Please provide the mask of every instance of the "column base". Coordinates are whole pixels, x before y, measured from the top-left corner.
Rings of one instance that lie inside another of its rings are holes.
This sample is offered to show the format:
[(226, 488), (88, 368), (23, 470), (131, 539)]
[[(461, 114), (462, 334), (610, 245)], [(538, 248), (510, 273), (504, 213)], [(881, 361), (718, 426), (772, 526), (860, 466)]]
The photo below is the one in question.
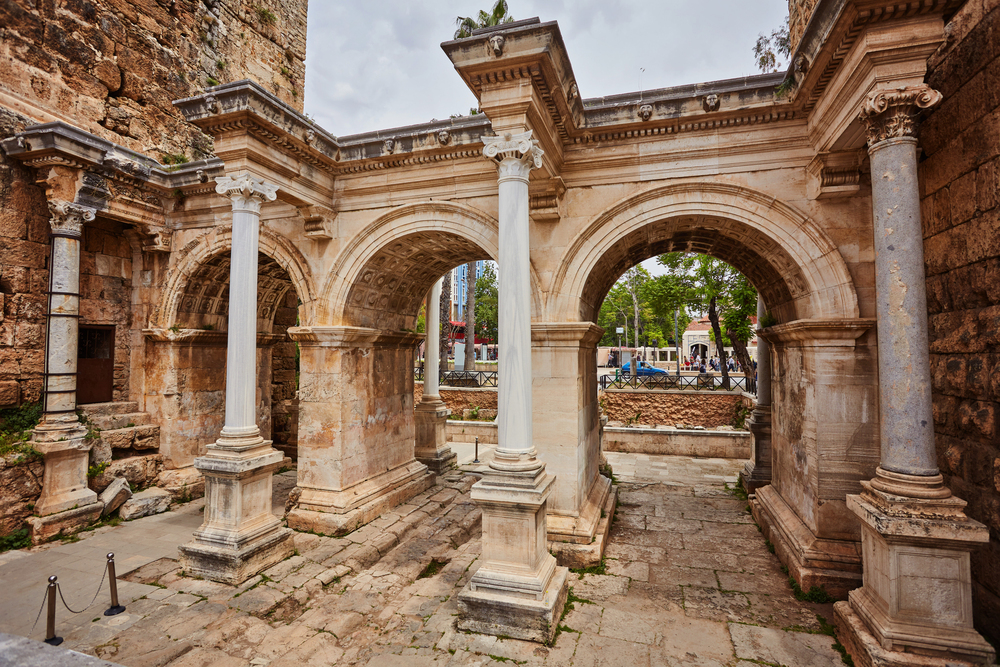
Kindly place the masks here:
[[(880, 491), (874, 482), (862, 482), (863, 494), (847, 496), (847, 507), (861, 519), (865, 574), (863, 587), (850, 592), (849, 609), (841, 612), (846, 629), (854, 627), (849, 618), (856, 617), (864, 632), (851, 631), (862, 659), (880, 653), (898, 654), (898, 664), (925, 664), (913, 661), (915, 656), (936, 660), (927, 665), (961, 664), (978, 665), (993, 664), (995, 651), (973, 628), (970, 551), (989, 540), (988, 528), (964, 516), (965, 501), (944, 495), (938, 483), (938, 491), (929, 497), (909, 498)], [(917, 484), (927, 491), (934, 485)], [(870, 664), (882, 665), (872, 658)]]
[(833, 597), (843, 599), (862, 583), (862, 561), (859, 544), (852, 540), (819, 539), (786, 503), (772, 486), (768, 485), (758, 489), (751, 503), (752, 514), (760, 527), (764, 536), (774, 545), (776, 554), (803, 590), (808, 591), (814, 586), (820, 587)]
[(42, 491), (34, 509), (36, 515), (42, 517), (89, 505), (97, 501), (97, 494), (89, 488), (87, 475), (92, 442), (85, 439), (86, 430), (76, 428), (63, 431), (55, 431), (43, 432), (40, 427), (36, 432), (36, 436), (45, 435), (44, 439), (36, 438), (29, 443), (44, 455), (45, 466)]
[(182, 566), (187, 575), (204, 578), (231, 585), (239, 585), (264, 570), (292, 555), (294, 551), (293, 538), (294, 532), (287, 528), (277, 526), (257, 539), (248, 542), (237, 548), (229, 548), (195, 542), (180, 546)]
[(56, 537), (72, 535), (91, 525), (100, 518), (104, 508), (104, 502), (93, 502), (88, 504), (43, 516), (33, 516), (27, 518), (27, 522), (30, 526), (32, 543), (36, 545), (46, 542)]
[(568, 568), (556, 566), (541, 599), (520, 598), (487, 589), (472, 590), (468, 585), (458, 596), (459, 621), (458, 628), (462, 630), (543, 643), (552, 642), (568, 595)]
[(554, 555), (559, 565), (571, 568), (584, 568), (599, 564), (604, 555), (616, 506), (618, 489), (611, 484), (610, 480), (598, 474), (578, 517), (572, 517), (549, 514), (547, 518), (548, 551)]
[(434, 485), (437, 476), (416, 460), (341, 491), (307, 488), (302, 488), (295, 506), (286, 515), (287, 525), (296, 530), (334, 536), (344, 535), (377, 518), (387, 511), (405, 502)]
[(192, 542), (179, 547), (183, 568), (192, 575), (235, 586), (293, 553), (292, 532), (281, 526), (280, 520), (271, 513), (272, 475), (283, 460), (283, 455), (269, 446), (270, 442), (248, 437), (239, 447), (228, 448), (223, 444), (235, 441), (224, 434), (216, 445), (209, 445), (207, 455), (195, 460), (196, 469), (205, 476), (206, 498), (204, 522), (194, 533)]
[[(414, 408), (415, 434), (415, 458), (438, 476), (456, 465), (457, 457), (447, 442), (446, 426), (449, 413), (447, 406), (439, 399), (423, 400)], [(430, 398), (426, 395), (424, 399)]]
[(755, 409), (752, 414), (749, 427), (751, 434), (751, 457), (740, 474), (741, 483), (748, 494), (753, 493), (758, 489), (771, 483), (772, 476), (771, 457), (771, 411), (769, 407)]

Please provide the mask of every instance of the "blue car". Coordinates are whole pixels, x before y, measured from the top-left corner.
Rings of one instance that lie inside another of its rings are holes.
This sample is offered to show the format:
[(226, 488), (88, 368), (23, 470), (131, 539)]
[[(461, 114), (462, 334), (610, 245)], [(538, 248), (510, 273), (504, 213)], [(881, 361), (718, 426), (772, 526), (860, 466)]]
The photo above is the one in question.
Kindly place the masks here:
[[(643, 376), (666, 375), (667, 371), (655, 367), (640, 359), (637, 371), (637, 376)], [(623, 365), (620, 372), (624, 375), (631, 375), (631, 361)]]

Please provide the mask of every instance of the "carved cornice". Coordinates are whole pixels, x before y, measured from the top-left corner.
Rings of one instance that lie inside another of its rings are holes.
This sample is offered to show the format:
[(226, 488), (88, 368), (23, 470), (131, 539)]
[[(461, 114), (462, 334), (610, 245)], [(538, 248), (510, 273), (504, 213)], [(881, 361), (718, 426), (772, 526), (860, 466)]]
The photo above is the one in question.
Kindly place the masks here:
[(235, 177), (236, 178), (223, 176), (216, 180), (216, 192), (221, 195), (230, 198), (233, 204), (233, 211), (247, 211), (252, 213), (259, 214), (261, 206), (265, 201), (275, 201), (278, 186), (253, 177), (248, 174)]
[(544, 151), (538, 147), (537, 141), (532, 139), (532, 129), (516, 135), (508, 132), (501, 136), (483, 137), (484, 144), (483, 155), (487, 158), (497, 162), (499, 179), (512, 178), (522, 179), (526, 181), (531, 170), (542, 167), (542, 158)]
[(50, 212), (50, 223), (53, 235), (72, 238), (81, 238), (83, 225), (94, 220), (96, 215), (96, 209), (70, 202), (58, 200), (49, 200), (48, 205)]
[(304, 221), (304, 235), (310, 238), (321, 239), (328, 239), (333, 238), (332, 227), (337, 213), (328, 207), (320, 206), (310, 206), (302, 210), (302, 214)]
[(880, 143), (891, 138), (916, 137), (918, 126), (918, 118), (921, 113), (938, 105), (943, 99), (942, 93), (922, 84), (917, 86), (903, 87), (892, 90), (877, 91), (869, 95), (859, 116), (866, 129), (868, 146), (870, 150)]

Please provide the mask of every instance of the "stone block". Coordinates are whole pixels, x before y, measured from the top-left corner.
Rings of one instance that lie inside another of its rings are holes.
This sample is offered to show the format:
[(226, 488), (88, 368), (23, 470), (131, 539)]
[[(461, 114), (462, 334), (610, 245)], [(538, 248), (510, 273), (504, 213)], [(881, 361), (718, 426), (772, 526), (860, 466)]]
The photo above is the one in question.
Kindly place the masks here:
[(119, 477), (125, 477), (133, 488), (143, 488), (153, 484), (161, 470), (163, 463), (161, 455), (155, 455), (138, 456), (121, 459), (112, 460), (107, 468), (99, 475), (89, 480), (89, 487), (95, 491), (101, 492), (115, 479)]
[(119, 514), (122, 519), (129, 520), (165, 512), (169, 509), (172, 497), (169, 492), (155, 487), (133, 494), (121, 507)]
[(122, 428), (120, 429), (101, 431), (101, 439), (113, 449), (128, 449), (132, 448), (135, 436), (135, 430), (132, 428)]
[(26, 520), (31, 528), (32, 542), (37, 545), (59, 536), (65, 536), (74, 534), (94, 523), (101, 515), (104, 505), (98, 501), (90, 504), (41, 517), (30, 517)]
[(123, 505), (133, 494), (127, 479), (123, 478), (117, 478), (98, 496), (99, 500), (104, 504), (104, 508), (102, 512), (102, 516), (106, 516), (113, 512)]
[(16, 407), (19, 403), (20, 394), (18, 382), (14, 380), (0, 382), (0, 407)]
[(138, 426), (134, 428), (135, 436), (134, 434), (133, 448), (137, 450), (145, 450), (158, 449), (160, 444), (160, 426), (151, 424)]

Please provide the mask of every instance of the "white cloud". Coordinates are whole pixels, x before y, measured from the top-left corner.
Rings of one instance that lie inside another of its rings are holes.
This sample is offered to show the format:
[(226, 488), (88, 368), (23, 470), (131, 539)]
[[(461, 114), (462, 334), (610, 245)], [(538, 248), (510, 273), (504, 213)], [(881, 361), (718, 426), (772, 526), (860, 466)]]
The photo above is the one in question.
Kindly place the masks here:
[[(477, 103), (438, 44), (453, 37), (455, 16), (473, 14), (492, 5), (492, 0), (467, 0), (335, 2), (314, 0), (309, 7), (305, 103), (307, 112), (334, 135), (352, 134), (423, 122), (467, 111)], [(758, 34), (780, 26), (788, 10), (784, 0), (509, 0), (511, 13), (519, 19), (537, 16), (543, 21), (558, 20), (583, 97), (594, 97), (638, 90), (640, 66), (644, 90), (755, 74), (751, 49)]]

